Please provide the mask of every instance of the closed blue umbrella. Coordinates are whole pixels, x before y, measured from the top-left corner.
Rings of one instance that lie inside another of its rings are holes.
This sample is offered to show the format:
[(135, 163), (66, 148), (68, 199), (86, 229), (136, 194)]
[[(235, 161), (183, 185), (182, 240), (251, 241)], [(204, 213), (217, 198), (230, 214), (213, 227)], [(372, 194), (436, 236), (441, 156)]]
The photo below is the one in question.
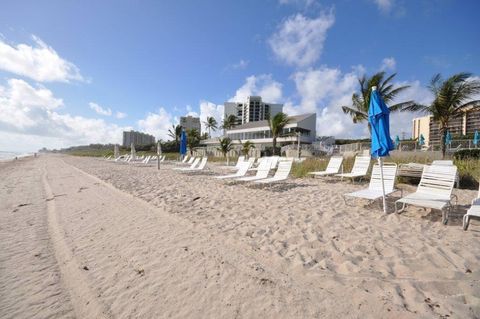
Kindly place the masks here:
[(452, 142), (452, 137), (450, 131), (447, 131), (447, 133), (445, 137), (445, 143), (446, 145), (450, 145)]
[(425, 144), (425, 139), (423, 135), (424, 134), (420, 134), (419, 140), (418, 143), (421, 147), (422, 146)]
[(480, 135), (478, 131), (479, 130), (475, 130), (474, 135), (473, 143), (476, 147), (479, 142), (480, 140)]
[(400, 139), (398, 135), (397, 135), (395, 139), (395, 147), (398, 148), (400, 144)]
[(394, 145), (390, 136), (389, 125), (389, 110), (382, 98), (376, 89), (376, 87), (372, 87), (368, 115), (371, 128), (371, 153), (374, 158), (377, 158), (380, 166), (383, 196), (383, 209), (386, 214), (386, 209), (385, 190), (383, 178), (383, 164), (382, 157), (388, 156), (390, 151), (394, 149)]
[(180, 138), (180, 154), (182, 158), (186, 155), (187, 151), (187, 138), (186, 134), (184, 130), (182, 130)]

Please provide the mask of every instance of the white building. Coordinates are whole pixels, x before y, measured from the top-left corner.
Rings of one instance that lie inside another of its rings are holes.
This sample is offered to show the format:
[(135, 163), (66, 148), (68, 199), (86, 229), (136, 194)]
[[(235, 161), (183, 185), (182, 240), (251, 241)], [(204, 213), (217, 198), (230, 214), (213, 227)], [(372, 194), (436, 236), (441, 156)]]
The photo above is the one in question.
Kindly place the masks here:
[(133, 131), (124, 131), (123, 134), (123, 141), (122, 145), (125, 147), (130, 147), (132, 143), (136, 146), (141, 146), (146, 145), (155, 144), (155, 137), (151, 135), (144, 133), (135, 131), (131, 130)]
[[(270, 128), (267, 120), (263, 120), (248, 123), (234, 127), (234, 128), (226, 131), (226, 136), (232, 140), (232, 144), (240, 146), (240, 142), (242, 143), (249, 141), (253, 143), (255, 147), (254, 151), (259, 157), (259, 152), (265, 149), (273, 146), (273, 140)], [(280, 137), (277, 138), (277, 148), (285, 145), (298, 143), (299, 138), (301, 144), (312, 144), (316, 139), (316, 113), (298, 115), (289, 117), (289, 124), (286, 125)], [(212, 153), (218, 153), (217, 148), (219, 144), (219, 138), (205, 140), (206, 151)], [(300, 136), (296, 135), (300, 132)]]
[(236, 118), (236, 125), (240, 125), (245, 124), (250, 122), (261, 121), (268, 119), (271, 115), (272, 118), (276, 113), (282, 112), (283, 104), (278, 104), (263, 102), (261, 96), (249, 96), (245, 102), (224, 102), (224, 114), (225, 118), (233, 114)]
[(200, 118), (196, 117), (188, 116), (184, 116), (186, 117), (180, 117), (180, 125), (186, 130), (190, 130), (194, 129), (198, 131), (199, 135), (201, 132), (201, 127)]

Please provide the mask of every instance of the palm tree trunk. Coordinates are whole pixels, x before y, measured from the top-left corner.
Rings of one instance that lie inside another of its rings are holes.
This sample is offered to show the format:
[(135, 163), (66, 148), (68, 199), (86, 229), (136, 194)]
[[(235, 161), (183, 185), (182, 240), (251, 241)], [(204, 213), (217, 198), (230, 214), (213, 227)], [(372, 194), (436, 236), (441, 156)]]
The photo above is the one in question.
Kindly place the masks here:
[(273, 155), (276, 155), (276, 136), (273, 136), (272, 140), (273, 152), (272, 151)]
[(441, 145), (442, 159), (445, 159), (446, 153), (446, 129), (443, 125), (440, 129), (441, 135)]

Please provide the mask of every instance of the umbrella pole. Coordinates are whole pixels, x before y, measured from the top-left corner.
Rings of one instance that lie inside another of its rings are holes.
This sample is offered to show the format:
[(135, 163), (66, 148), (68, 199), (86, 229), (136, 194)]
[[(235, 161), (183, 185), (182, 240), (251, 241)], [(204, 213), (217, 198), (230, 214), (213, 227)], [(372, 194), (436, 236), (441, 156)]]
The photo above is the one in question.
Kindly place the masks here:
[(384, 213), (387, 213), (386, 203), (385, 190), (384, 182), (383, 169), (383, 159), (380, 157), (379, 156), (378, 161), (380, 168), (381, 179), (382, 187), (382, 192), (383, 198), (382, 196), (383, 202), (383, 209)]

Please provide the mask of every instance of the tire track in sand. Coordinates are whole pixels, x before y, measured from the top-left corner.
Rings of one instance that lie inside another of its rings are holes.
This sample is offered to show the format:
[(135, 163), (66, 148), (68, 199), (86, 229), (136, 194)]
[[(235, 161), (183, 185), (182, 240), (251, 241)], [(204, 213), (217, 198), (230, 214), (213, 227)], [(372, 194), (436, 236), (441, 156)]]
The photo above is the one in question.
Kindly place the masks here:
[(101, 304), (96, 295), (87, 284), (87, 278), (82, 272), (81, 268), (64, 239), (61, 227), (58, 219), (55, 202), (55, 196), (48, 181), (48, 171), (44, 163), (42, 180), (47, 197), (47, 205), (48, 227), (49, 232), (54, 249), (55, 256), (57, 260), (63, 280), (70, 294), (74, 311), (79, 318), (103, 318), (107, 319), (112, 317), (107, 309)]

